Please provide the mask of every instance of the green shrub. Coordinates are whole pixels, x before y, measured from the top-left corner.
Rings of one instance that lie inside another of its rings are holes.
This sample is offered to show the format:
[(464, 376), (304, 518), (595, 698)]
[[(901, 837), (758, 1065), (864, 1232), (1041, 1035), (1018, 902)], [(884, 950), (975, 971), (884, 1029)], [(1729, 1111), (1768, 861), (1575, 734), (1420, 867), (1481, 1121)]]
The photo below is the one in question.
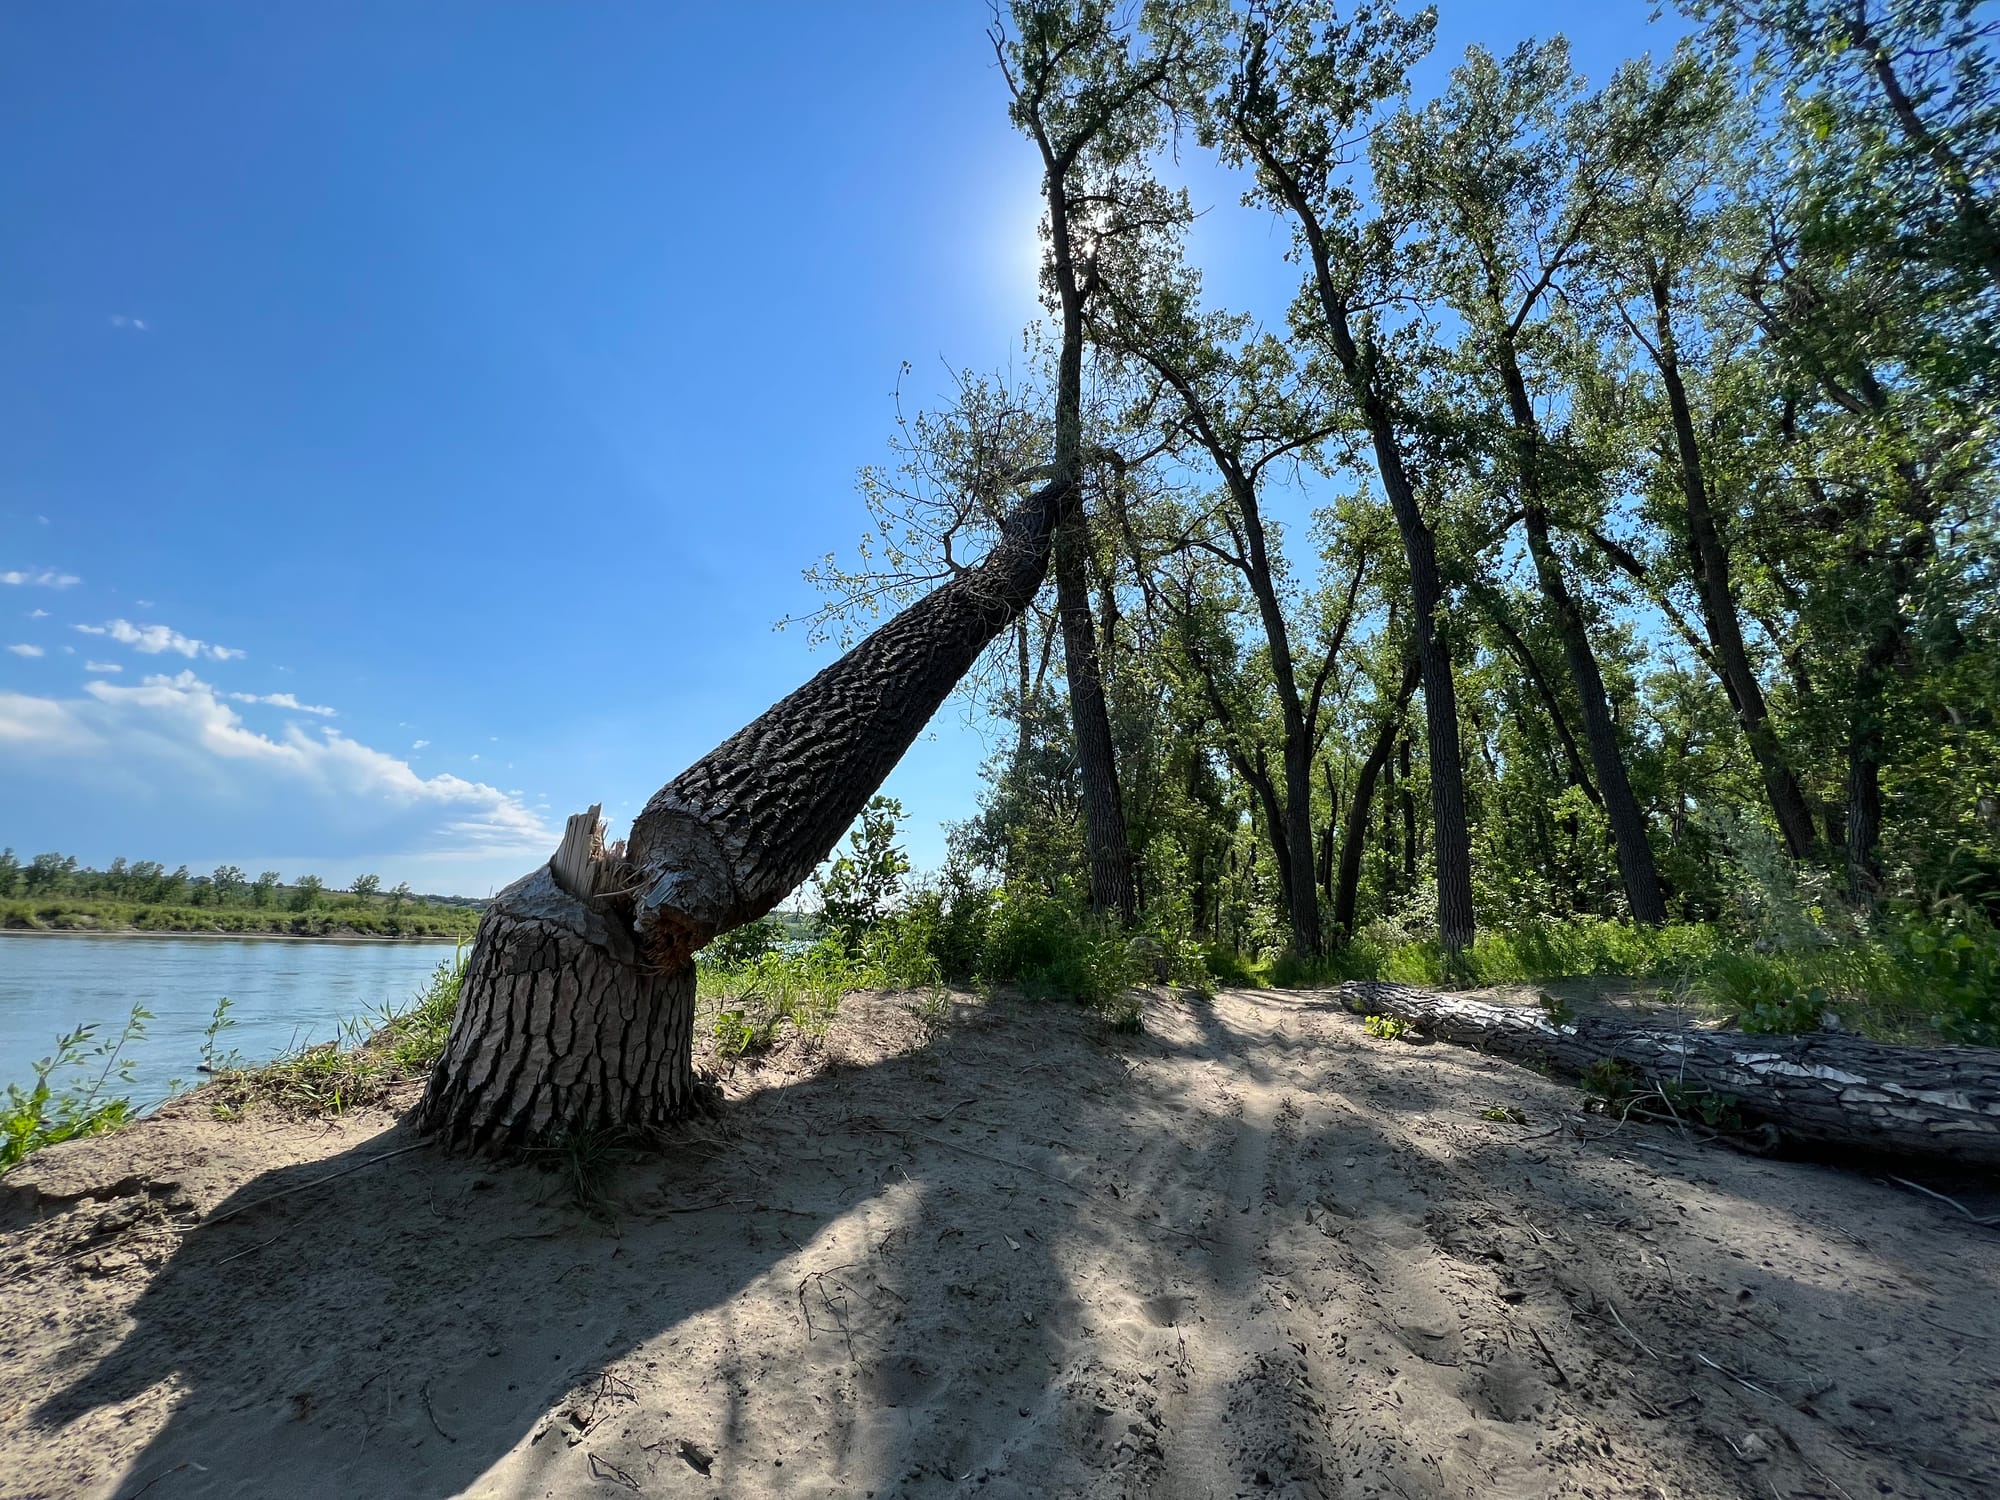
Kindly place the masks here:
[[(1264, 973), (1252, 960), (1232, 947), (1221, 943), (1208, 943), (1201, 948), (1204, 966), (1215, 981), (1226, 987), (1239, 988), (1260, 988), (1267, 982)], [(1269, 982), (1285, 987), (1307, 982), (1295, 979), (1287, 981), (1276, 978), (1274, 973)], [(1278, 961), (1280, 965), (1295, 956), (1287, 954)]]
[(1679, 979), (1696, 973), (1719, 948), (1718, 932), (1707, 924), (1671, 924), (1656, 928), (1592, 917), (1574, 917), (1566, 920), (1522, 923), (1504, 930), (1481, 930), (1469, 951), (1448, 956), (1435, 939), (1419, 937), (1394, 922), (1376, 922), (1362, 929), (1349, 943), (1318, 959), (1306, 960), (1288, 953), (1271, 966), (1271, 982), (1285, 988), (1361, 979), (1374, 979), (1425, 986), (1453, 983), (1484, 985), (1527, 982), (1566, 977), (1652, 976)]
[(1067, 998), (1094, 1005), (1112, 998), (1140, 979), (1123, 935), (1083, 918), (1069, 902), (1025, 886), (1008, 886), (996, 892), (978, 977), (987, 984), (1012, 985), (1032, 996)]
[(1927, 1039), (2000, 1046), (2000, 933), (1982, 916), (1967, 910), (1938, 913), (1889, 912), (1869, 930), (1782, 945), (1767, 940), (1753, 946), (1717, 951), (1692, 979), (1692, 989), (1726, 1022), (1753, 1032), (1791, 1032), (1818, 1029), (1830, 1015), (1844, 1028), (1888, 1040)]

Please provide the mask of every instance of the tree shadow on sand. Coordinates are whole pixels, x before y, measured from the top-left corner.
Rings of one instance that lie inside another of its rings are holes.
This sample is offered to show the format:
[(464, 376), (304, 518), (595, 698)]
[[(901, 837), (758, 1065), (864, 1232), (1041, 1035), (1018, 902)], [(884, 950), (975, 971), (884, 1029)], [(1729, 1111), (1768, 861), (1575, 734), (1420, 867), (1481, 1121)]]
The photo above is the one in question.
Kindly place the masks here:
[[(1830, 1171), (1706, 1154), (1684, 1164), (1479, 1121), (1466, 1104), (1489, 1084), (1542, 1119), (1565, 1094), (1547, 1079), (1458, 1050), (1367, 1043), (1353, 1023), (1282, 999), (1180, 999), (1154, 1006), (1146, 1036), (1115, 1038), (1074, 1006), (972, 1005), (936, 1040), (753, 1093), (663, 1156), (620, 1169), (615, 1225), (588, 1222), (551, 1175), (416, 1149), (190, 1234), (148, 1284), (118, 1336), (73, 1344), (35, 1423), (75, 1425), (96, 1477), (35, 1454), (14, 1479), (46, 1493), (443, 1496), (457, 1493), (838, 1494), (1339, 1493), (1352, 1479), (1417, 1495), (1543, 1493), (1558, 1480), (1729, 1494), (1756, 1478), (1732, 1447), (1752, 1430), (1772, 1433), (1768, 1475), (1808, 1491), (1829, 1471), (1852, 1491), (1898, 1469), (1975, 1473), (1993, 1433), (1981, 1421), (1919, 1452), (1868, 1403), (1926, 1412), (1925, 1356), (1838, 1370), (1840, 1397), (1791, 1389), (1784, 1355), (1827, 1355), (1801, 1333), (1836, 1328), (1889, 1348), (1930, 1300), (1948, 1328), (1970, 1320), (1993, 1269), (1941, 1288), (1935, 1235), (1850, 1245), (1816, 1217), (1855, 1181)], [(342, 1154), (260, 1175), (213, 1210), (220, 1216), (414, 1143), (401, 1125)], [(136, 1458), (120, 1424), (167, 1393), (172, 1412)], [(1992, 1344), (1936, 1348), (1983, 1379)], [(849, 1004), (860, 1021), (902, 1013), (879, 999)]]
[[(1014, 1106), (982, 1125), (980, 1103), (1036, 1091), (1110, 1097), (1124, 1066), (1082, 1011), (1050, 1005), (1004, 1039), (990, 1009), (928, 1046), (754, 1093), (662, 1154), (616, 1170), (612, 1220), (594, 1224), (570, 1203), (560, 1175), (421, 1150), (407, 1122), (342, 1153), (258, 1175), (217, 1206), (150, 1279), (121, 1336), (74, 1342), (35, 1423), (115, 1428), (127, 1405), (171, 1391), (172, 1415), (106, 1493), (450, 1496), (474, 1487), (511, 1491), (534, 1474), (609, 1474), (582, 1449), (652, 1418), (647, 1386), (671, 1375), (682, 1399), (691, 1376), (708, 1399), (665, 1418), (644, 1461), (666, 1478), (726, 1491), (731, 1467), (789, 1459), (800, 1482), (816, 1471), (843, 1490), (943, 1483), (1009, 1459), (1006, 1446), (1076, 1438), (1049, 1399), (1050, 1378), (1067, 1364), (1056, 1336), (1078, 1313), (1052, 1246), (1088, 1247), (1105, 1205), (1062, 1187), (1070, 1154), (1102, 1154), (1118, 1143), (1075, 1139), (1116, 1123), (1066, 1124), (1054, 1110), (1039, 1140), (1020, 1140)], [(934, 1418), (941, 1399), (1010, 1414), (961, 1434)], [(1031, 1068), (1038, 1034), (1062, 1052), (1060, 1090)], [(774, 1359), (808, 1367), (804, 1382), (767, 1381)], [(484, 1477), (538, 1431), (506, 1473)], [(1191, 1236), (1159, 1230), (1168, 1247), (1191, 1247)], [(939, 1337), (965, 1341), (944, 1359)]]

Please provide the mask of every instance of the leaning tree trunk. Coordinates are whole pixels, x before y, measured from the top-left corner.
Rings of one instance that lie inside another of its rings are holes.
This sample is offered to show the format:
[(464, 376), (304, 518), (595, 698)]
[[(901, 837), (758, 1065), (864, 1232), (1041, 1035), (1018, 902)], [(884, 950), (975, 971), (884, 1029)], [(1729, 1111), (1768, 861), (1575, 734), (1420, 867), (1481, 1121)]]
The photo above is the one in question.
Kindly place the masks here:
[(1332, 991), (1348, 1011), (1392, 1016), (1436, 1038), (1575, 1075), (1601, 1063), (1623, 1064), (1648, 1088), (1671, 1087), (1686, 1108), (1706, 1095), (1728, 1103), (1745, 1122), (1769, 1125), (1791, 1142), (1991, 1168), (2000, 1167), (2000, 1049), (1963, 1046), (1920, 1047), (1880, 1044), (1840, 1032), (1760, 1037), (1732, 1031), (1659, 1028), (1607, 1016), (1557, 1018), (1539, 1009), (1500, 1005), (1384, 982), (1357, 980)]
[(830, 850), (980, 652), (1026, 607), (1044, 579), (1054, 531), (1076, 503), (1073, 471), (1064, 471), (1015, 510), (989, 556), (909, 608), (661, 789), (641, 812), (626, 845), (604, 847), (594, 810), (575, 819), (555, 860), (501, 892), (482, 918), (447, 1046), (429, 1079), (418, 1122), (454, 1143), (492, 1149), (549, 1139), (577, 1129), (654, 1127), (685, 1115), (700, 1101), (691, 1061), (695, 951), (713, 937), (771, 911)]

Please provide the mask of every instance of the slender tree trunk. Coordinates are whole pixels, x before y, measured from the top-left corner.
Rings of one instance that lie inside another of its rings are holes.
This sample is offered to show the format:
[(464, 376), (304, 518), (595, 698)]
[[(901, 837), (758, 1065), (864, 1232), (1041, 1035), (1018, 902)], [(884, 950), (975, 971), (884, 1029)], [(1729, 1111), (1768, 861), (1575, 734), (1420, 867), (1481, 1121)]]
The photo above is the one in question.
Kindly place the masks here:
[(1581, 712), (1586, 740), (1611, 831), (1629, 907), (1635, 921), (1656, 925), (1666, 920), (1667, 912), (1643, 816), (1630, 784), (1608, 697), (1580, 606), (1570, 590), (1552, 540), (1541, 487), (1540, 429), (1511, 342), (1501, 341), (1497, 356), (1518, 450), (1525, 528), (1538, 582), (1566, 656)]
[(1400, 744), (1398, 774), (1400, 811), (1402, 820), (1402, 849), (1404, 882), (1407, 889), (1414, 889), (1418, 858), (1418, 848), (1414, 797), (1410, 789), (1412, 774), (1412, 747), (1410, 737), (1406, 733)]
[(1244, 521), (1249, 581), (1258, 604), (1282, 718), (1284, 798), (1283, 813), (1287, 908), (1295, 951), (1311, 957), (1322, 951), (1313, 855), (1312, 798), (1312, 736), (1299, 690), (1289, 632), (1278, 596), (1254, 482), (1239, 472), (1229, 472), (1230, 486)]
[(1058, 478), (1016, 509), (988, 557), (910, 607), (661, 789), (636, 819), (628, 846), (606, 848), (577, 818), (558, 858), (500, 893), (482, 919), (451, 1032), (418, 1111), (421, 1127), (458, 1144), (496, 1150), (589, 1128), (648, 1129), (684, 1115), (699, 1102), (692, 1072), (693, 955), (707, 940), (772, 910), (823, 859), (978, 655), (1030, 601), (1043, 580), (1056, 527), (1074, 505), (1074, 483)]
[(1377, 729), (1358, 773), (1341, 844), (1333, 903), (1333, 928), (1342, 945), (1351, 939), (1354, 930), (1358, 890), (1374, 788), (1391, 755), (1405, 707), (1420, 678), (1420, 665), (1413, 659), (1408, 665), (1400, 693)]
[(1080, 510), (1059, 531), (1055, 541), (1055, 568), (1069, 697), (1080, 776), (1092, 908), (1100, 914), (1112, 914), (1128, 924), (1135, 914), (1129, 846), (1092, 612), (1087, 567), (1088, 533)]
[(1475, 590), (1475, 597), (1481, 598), (1489, 618), (1516, 659), (1543, 706), (1563, 754), (1572, 781), (1593, 804), (1602, 806), (1602, 798), (1590, 777), (1560, 701), (1528, 644), (1508, 617), (1500, 599), (1487, 590)]
[(1900, 648), (1899, 633), (1892, 624), (1881, 629), (1864, 652), (1856, 675), (1855, 700), (1850, 714), (1845, 785), (1846, 814), (1843, 843), (1849, 898), (1860, 904), (1873, 900), (1880, 888), (1881, 874), (1878, 855), (1882, 818), (1880, 776), (1882, 753), (1881, 705), (1885, 673)]
[(1652, 277), (1656, 337), (1655, 358), (1668, 398), (1683, 495), (1692, 568), (1711, 652), (1761, 775), (1772, 811), (1791, 857), (1808, 858), (1815, 848), (1812, 814), (1770, 719), (1764, 694), (1745, 647), (1731, 576), (1731, 561), (1717, 525), (1708, 492), (1705, 467), (1680, 366), (1671, 313), (1671, 287), (1663, 272)]
[(1476, 926), (1458, 713), (1452, 662), (1443, 622), (1445, 597), (1432, 530), (1425, 521), (1408, 475), (1390, 404), (1379, 376), (1379, 350), (1362, 347), (1354, 336), (1348, 302), (1334, 274), (1333, 253), (1322, 222), (1293, 164), (1280, 158), (1267, 141), (1246, 130), (1243, 140), (1272, 186), (1299, 222), (1312, 265), (1313, 285), (1329, 342), (1369, 433), (1380, 476), (1406, 553), (1416, 614), (1413, 632), (1424, 694), (1428, 762), (1434, 831), (1440, 941), (1449, 952), (1471, 945)]

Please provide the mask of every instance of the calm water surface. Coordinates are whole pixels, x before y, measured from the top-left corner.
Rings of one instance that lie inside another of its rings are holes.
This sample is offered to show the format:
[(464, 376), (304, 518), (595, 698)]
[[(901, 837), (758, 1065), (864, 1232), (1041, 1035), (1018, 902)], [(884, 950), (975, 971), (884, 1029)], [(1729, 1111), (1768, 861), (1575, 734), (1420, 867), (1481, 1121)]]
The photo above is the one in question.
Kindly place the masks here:
[(388, 1006), (402, 1010), (454, 950), (450, 943), (350, 943), (222, 938), (136, 938), (0, 935), (0, 1085), (29, 1082), (32, 1062), (52, 1053), (57, 1037), (83, 1023), (98, 1022), (100, 1035), (116, 1034), (136, 1002), (153, 1013), (144, 1039), (131, 1045), (125, 1054), (135, 1065), (134, 1103), (149, 1107), (167, 1094), (170, 1080), (198, 1083), (203, 1040), (219, 997), (230, 997), (233, 1025), (219, 1035), (218, 1050), (239, 1052), (246, 1062), (262, 1062), (301, 1045), (335, 1038), (342, 1023)]

